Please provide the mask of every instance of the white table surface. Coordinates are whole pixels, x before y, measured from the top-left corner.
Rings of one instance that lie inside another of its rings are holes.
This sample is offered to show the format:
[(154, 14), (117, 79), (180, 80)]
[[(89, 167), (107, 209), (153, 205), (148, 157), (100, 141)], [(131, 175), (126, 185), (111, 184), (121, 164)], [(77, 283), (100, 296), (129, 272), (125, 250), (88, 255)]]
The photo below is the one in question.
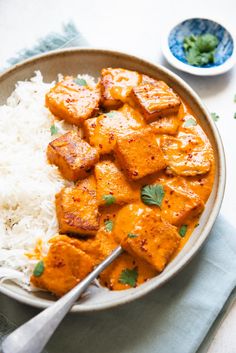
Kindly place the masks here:
[[(5, 60), (22, 48), (33, 44), (37, 38), (41, 37), (51, 31), (59, 31), (62, 24), (72, 19), (79, 29), (93, 46), (120, 50), (137, 55), (154, 62), (167, 65), (162, 56), (160, 46), (162, 35), (166, 27), (182, 18), (195, 17), (206, 17), (217, 19), (232, 29), (236, 35), (236, 0), (200, 0), (196, 1), (184, 0), (173, 1), (147, 0), (102, 0), (98, 1), (94, 0), (0, 0), (0, 67), (4, 64)], [(233, 117), (236, 107), (233, 98), (236, 93), (236, 67), (225, 75), (212, 78), (199, 78), (175, 71), (197, 91), (211, 111), (219, 114), (220, 118), (217, 124), (222, 137), (225, 149), (228, 169), (226, 193), (222, 208), (222, 212), (227, 219), (236, 224), (235, 216), (236, 204), (236, 121)], [(236, 301), (229, 303), (223, 315), (218, 319), (199, 352), (218, 353), (236, 353)]]

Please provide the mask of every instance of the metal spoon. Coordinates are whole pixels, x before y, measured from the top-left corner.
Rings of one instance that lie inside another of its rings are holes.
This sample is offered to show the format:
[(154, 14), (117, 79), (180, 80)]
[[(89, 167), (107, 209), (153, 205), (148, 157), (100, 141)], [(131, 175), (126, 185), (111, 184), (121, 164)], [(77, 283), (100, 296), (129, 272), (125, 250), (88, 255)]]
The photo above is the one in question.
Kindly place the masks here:
[(69, 292), (49, 307), (11, 333), (2, 343), (2, 353), (40, 353), (43, 349), (58, 326), (75, 302), (81, 295), (93, 280), (110, 264), (123, 252), (122, 246), (118, 246), (104, 261), (100, 264), (83, 280)]

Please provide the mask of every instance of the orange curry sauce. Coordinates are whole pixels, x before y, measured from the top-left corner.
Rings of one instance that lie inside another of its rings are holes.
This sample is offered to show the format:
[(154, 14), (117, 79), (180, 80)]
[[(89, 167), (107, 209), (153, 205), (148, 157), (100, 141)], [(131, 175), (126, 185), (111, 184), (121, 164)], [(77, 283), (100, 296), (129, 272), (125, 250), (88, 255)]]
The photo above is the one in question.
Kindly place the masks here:
[[(75, 130), (53, 139), (49, 145), (47, 152), (49, 162), (57, 165), (64, 178), (74, 182), (74, 186), (63, 188), (55, 197), (59, 231), (51, 240), (48, 254), (40, 260), (44, 263), (43, 270), (34, 272), (31, 278), (32, 284), (61, 296), (78, 283), (120, 243), (126, 251), (104, 271), (99, 278), (101, 285), (113, 290), (121, 290), (138, 286), (161, 272), (171, 260), (182, 248), (197, 225), (213, 185), (215, 168), (212, 148), (195, 115), (179, 96), (165, 83), (134, 71), (108, 68), (102, 70), (99, 82), (94, 86), (81, 79), (66, 77), (54, 86), (46, 96), (46, 105), (56, 119), (63, 119), (76, 125), (83, 131), (84, 139), (80, 138)], [(37, 259), (41, 246), (39, 242), (36, 251)]]

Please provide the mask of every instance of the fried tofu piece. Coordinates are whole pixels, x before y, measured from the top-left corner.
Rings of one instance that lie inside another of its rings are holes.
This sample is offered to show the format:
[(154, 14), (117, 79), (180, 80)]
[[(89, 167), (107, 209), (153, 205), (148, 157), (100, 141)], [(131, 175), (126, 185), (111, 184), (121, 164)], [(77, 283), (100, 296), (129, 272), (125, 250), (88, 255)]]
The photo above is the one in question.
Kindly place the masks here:
[(85, 139), (89, 142), (90, 140), (91, 142), (94, 136), (95, 132), (95, 131), (97, 124), (97, 118), (95, 117), (96, 118), (91, 118), (84, 121), (83, 126), (83, 130)]
[(161, 209), (161, 215), (163, 219), (174, 225), (179, 226), (185, 223), (185, 221), (189, 220), (199, 215), (203, 211), (204, 207), (204, 203), (197, 194), (196, 194), (190, 189), (186, 187), (184, 188), (179, 185), (178, 181), (167, 182), (164, 186), (164, 190), (165, 194), (162, 204)]
[(157, 81), (156, 80), (157, 84), (148, 83), (137, 86), (132, 89), (130, 96), (133, 100), (144, 117), (147, 122), (151, 122), (155, 121), (158, 117), (176, 113), (178, 112), (181, 102), (179, 98), (171, 89), (171, 88), (162, 81)]
[(50, 90), (46, 95), (45, 99), (45, 103), (53, 115), (54, 114), (57, 118), (63, 119), (69, 123), (74, 124), (80, 126), (83, 121), (91, 117), (98, 111), (101, 95), (100, 83), (92, 87), (88, 85), (78, 85), (73, 77), (67, 76), (63, 80), (59, 82), (53, 87)]
[(169, 115), (171, 116), (161, 117), (159, 118), (155, 121), (149, 124), (155, 134), (162, 134), (175, 135), (177, 134), (180, 123), (180, 121), (178, 115)]
[(115, 162), (109, 160), (105, 160), (96, 164), (95, 169), (95, 174), (97, 185), (97, 198), (99, 205), (109, 205), (109, 197), (113, 197), (113, 202), (120, 205), (122, 204), (134, 202), (134, 201), (139, 199), (140, 190), (139, 185), (137, 185), (133, 182), (128, 180), (123, 171), (121, 167)]
[(130, 93), (133, 87), (137, 86), (141, 81), (141, 75), (137, 72), (119, 68), (106, 68), (101, 70), (101, 81), (102, 99), (102, 103), (104, 107), (110, 109), (114, 109), (119, 108), (122, 104), (127, 102)]
[[(99, 278), (102, 285), (109, 288), (111, 290), (123, 290), (132, 288), (137, 286), (143, 283), (157, 275), (157, 271), (150, 265), (145, 261), (134, 257), (126, 253), (122, 253), (112, 264), (108, 266), (108, 268), (101, 273)], [(124, 281), (125, 277), (124, 274), (128, 271), (132, 271), (132, 281)]]
[(56, 196), (56, 211), (59, 225), (59, 229), (60, 233), (73, 233), (83, 235), (95, 235), (99, 227), (99, 218), (98, 205), (96, 197), (96, 184), (94, 176), (91, 175), (85, 179), (77, 183), (76, 187), (66, 187), (61, 190)]
[[(166, 136), (162, 136), (160, 140), (160, 146), (163, 152), (168, 166), (167, 171), (170, 174), (178, 175), (183, 176), (190, 176), (201, 175), (207, 173), (211, 169), (211, 165), (213, 160), (213, 153), (212, 148), (207, 138), (199, 125), (195, 122), (196, 125), (188, 128), (181, 127), (177, 136), (177, 137)], [(196, 119), (190, 118), (194, 121)]]
[(99, 156), (97, 150), (89, 145), (87, 142), (81, 139), (76, 131), (69, 131), (69, 132), (61, 136), (49, 143), (47, 150), (47, 155), (49, 162), (56, 165), (59, 169), (64, 178), (71, 181), (75, 181), (79, 179), (87, 177), (91, 169), (99, 159)]
[(153, 213), (142, 220), (144, 222), (140, 221), (140, 229), (138, 232), (136, 231), (135, 236), (131, 237), (127, 236), (127, 237), (122, 243), (122, 247), (129, 253), (135, 257), (139, 258), (144, 260), (155, 268), (158, 272), (162, 272), (174, 253), (178, 248), (181, 239), (175, 227), (167, 222), (162, 220), (153, 212)]
[(59, 297), (65, 294), (75, 286), (89, 274), (93, 269), (94, 264), (91, 258), (84, 251), (80, 250), (78, 244), (76, 245), (76, 239), (71, 240), (69, 237), (64, 236), (62, 237), (57, 237), (51, 240), (51, 244), (47, 256), (43, 258), (44, 266), (44, 270), (41, 276), (36, 277), (32, 274), (31, 281), (35, 286), (49, 291)]
[(92, 124), (89, 126), (87, 122), (86, 127), (86, 136), (88, 136), (89, 142), (92, 146), (97, 148), (101, 154), (106, 154), (112, 152), (116, 143), (118, 136), (122, 136), (127, 134), (138, 129), (142, 128), (145, 124), (144, 120), (139, 112), (135, 110), (126, 103), (122, 108), (117, 111), (111, 111), (108, 113), (99, 116), (96, 120), (96, 125)]
[(118, 212), (113, 230), (113, 234), (115, 239), (120, 241), (123, 248), (133, 256), (133, 257), (141, 259), (153, 266), (158, 272), (161, 272), (170, 260), (171, 257), (178, 247), (181, 239), (175, 227), (171, 225), (164, 220), (162, 220), (160, 215), (156, 210), (156, 209), (138, 205), (139, 204), (132, 204), (124, 207)]
[(126, 172), (129, 178), (135, 180), (139, 179), (145, 176), (164, 169), (166, 165), (163, 154), (160, 148), (157, 143), (156, 138), (153, 132), (149, 129), (142, 129), (144, 130), (137, 131), (122, 137), (118, 137), (117, 142), (115, 149), (116, 154), (119, 162)]
[(98, 231), (94, 238), (80, 239), (78, 239), (79, 244), (78, 245), (79, 248), (83, 251), (90, 256), (93, 262), (96, 266), (102, 262), (105, 258), (109, 256), (112, 252), (118, 245), (113, 238), (112, 233), (106, 231), (104, 226), (98, 230)]
[(114, 225), (112, 233), (114, 238), (117, 243), (121, 244), (124, 239), (129, 235), (127, 234), (133, 234), (135, 229), (138, 224), (140, 220), (140, 218), (145, 217), (149, 214), (153, 212), (151, 208), (144, 205), (143, 204), (133, 203), (134, 204), (130, 204), (126, 205), (120, 209), (117, 213), (114, 223)]

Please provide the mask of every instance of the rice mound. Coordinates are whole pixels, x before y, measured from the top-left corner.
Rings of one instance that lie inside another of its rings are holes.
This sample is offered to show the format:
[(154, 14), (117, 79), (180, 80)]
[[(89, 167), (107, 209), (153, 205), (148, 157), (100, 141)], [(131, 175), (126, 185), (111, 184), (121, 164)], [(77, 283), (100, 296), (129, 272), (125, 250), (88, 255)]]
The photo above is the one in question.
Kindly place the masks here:
[[(14, 91), (8, 99), (5, 105), (0, 106), (0, 217), (0, 281), (10, 279), (29, 290), (33, 290), (30, 284), (30, 276), (38, 260), (26, 255), (33, 252), (38, 241), (42, 240), (43, 255), (47, 253), (48, 247), (48, 240), (58, 232), (58, 228), (55, 207), (55, 195), (63, 186), (72, 184), (63, 179), (55, 166), (49, 164), (46, 157), (46, 149), (49, 142), (58, 136), (51, 136), (50, 128), (53, 123), (57, 127), (59, 135), (77, 127), (55, 119), (45, 106), (45, 95), (54, 83), (44, 83), (41, 73), (37, 71), (34, 77), (27, 81), (18, 82)], [(95, 82), (87, 75), (77, 75), (88, 80), (91, 85)]]

